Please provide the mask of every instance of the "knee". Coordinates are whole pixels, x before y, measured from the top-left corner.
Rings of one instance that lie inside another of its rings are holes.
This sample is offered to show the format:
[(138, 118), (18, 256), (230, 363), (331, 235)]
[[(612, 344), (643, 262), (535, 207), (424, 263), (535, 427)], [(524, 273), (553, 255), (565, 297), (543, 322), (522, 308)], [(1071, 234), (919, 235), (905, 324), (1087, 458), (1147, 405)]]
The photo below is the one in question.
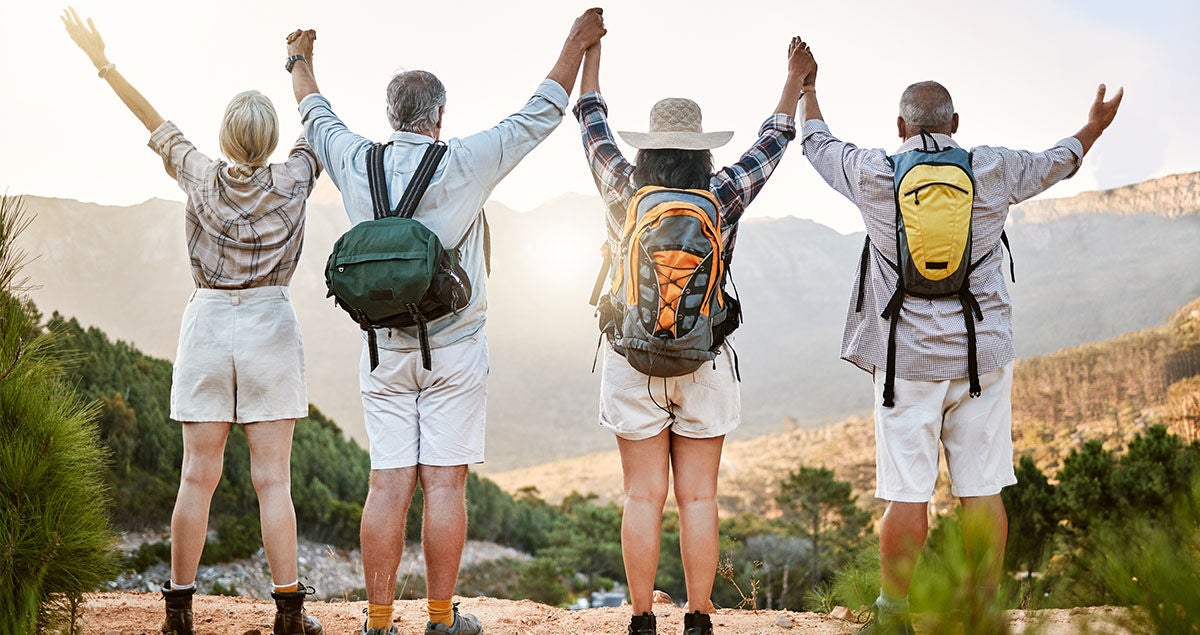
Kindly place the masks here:
[(466, 466), (437, 467), (429, 466), (420, 466), (419, 475), (423, 496), (428, 500), (456, 501), (465, 499), (467, 472)]
[(649, 482), (635, 482), (631, 483), (627, 483), (625, 489), (625, 495), (626, 503), (638, 503), (651, 505), (660, 509), (665, 505), (668, 490), (667, 483)]
[(716, 493), (715, 489), (680, 489), (677, 484), (675, 492), (677, 503), (681, 508), (683, 507), (697, 505), (716, 505)]
[(222, 461), (219, 457), (215, 459), (204, 457), (191, 457), (183, 463), (181, 474), (181, 485), (197, 489), (211, 494), (216, 488), (220, 480), (222, 472)]
[(290, 465), (275, 465), (266, 466), (256, 465), (251, 465), (251, 481), (256, 492), (261, 496), (266, 493), (282, 490), (290, 494)]

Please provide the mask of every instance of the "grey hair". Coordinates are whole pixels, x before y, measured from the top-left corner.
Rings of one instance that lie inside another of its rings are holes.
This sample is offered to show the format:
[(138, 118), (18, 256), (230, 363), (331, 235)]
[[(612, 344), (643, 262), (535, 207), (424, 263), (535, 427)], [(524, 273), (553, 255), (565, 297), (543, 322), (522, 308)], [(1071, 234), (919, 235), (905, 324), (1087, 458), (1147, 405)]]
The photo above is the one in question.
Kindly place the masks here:
[(440, 122), (439, 108), (446, 104), (446, 91), (441, 81), (430, 72), (418, 70), (400, 72), (392, 78), (387, 88), (387, 115), (390, 123), (394, 130), (416, 132), (431, 130), (437, 127)]
[(950, 94), (944, 86), (934, 81), (925, 81), (912, 84), (906, 88), (902, 94), (899, 107), (899, 114), (908, 126), (932, 129), (946, 129), (950, 128), (955, 110)]

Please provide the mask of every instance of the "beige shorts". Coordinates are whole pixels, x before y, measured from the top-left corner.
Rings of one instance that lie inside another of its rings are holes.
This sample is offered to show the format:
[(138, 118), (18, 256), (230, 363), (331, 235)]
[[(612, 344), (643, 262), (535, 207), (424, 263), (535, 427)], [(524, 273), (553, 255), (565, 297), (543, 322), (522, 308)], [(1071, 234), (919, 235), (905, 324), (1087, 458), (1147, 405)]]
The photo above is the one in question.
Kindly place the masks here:
[(599, 423), (621, 438), (634, 441), (654, 437), (669, 427), (674, 434), (691, 438), (715, 438), (730, 432), (740, 424), (740, 387), (735, 374), (732, 357), (728, 345), (723, 346), (714, 363), (706, 363), (692, 374), (666, 378), (650, 377), (632, 368), (623, 356), (613, 350), (611, 346), (605, 345), (601, 383)]
[(246, 423), (306, 417), (308, 413), (301, 334), (287, 287), (267, 286), (241, 290), (195, 289), (184, 312), (174, 368), (171, 395), (171, 418), (183, 422), (225, 422)]
[(943, 381), (912, 381), (896, 378), (895, 407), (881, 407), (884, 373), (880, 368), (875, 370), (875, 430), (877, 450), (877, 498), (900, 502), (928, 502), (933, 494), (939, 467), (939, 439), (946, 452), (953, 496), (976, 497), (998, 494), (1002, 488), (1016, 483), (1011, 432), (1011, 396), (1013, 364), (1009, 364), (1000, 369), (980, 376), (981, 396), (969, 398), (969, 382), (966, 378)]
[(409, 467), (417, 465), (452, 466), (481, 463), (484, 459), (487, 383), (489, 366), (486, 336), (482, 331), (457, 343), (431, 350), (431, 370), (424, 369), (420, 350), (396, 351), (379, 348), (379, 366), (372, 372), (370, 368), (369, 350), (365, 343), (360, 361), (360, 383), (365, 425), (370, 447), (371, 468), (375, 470)]

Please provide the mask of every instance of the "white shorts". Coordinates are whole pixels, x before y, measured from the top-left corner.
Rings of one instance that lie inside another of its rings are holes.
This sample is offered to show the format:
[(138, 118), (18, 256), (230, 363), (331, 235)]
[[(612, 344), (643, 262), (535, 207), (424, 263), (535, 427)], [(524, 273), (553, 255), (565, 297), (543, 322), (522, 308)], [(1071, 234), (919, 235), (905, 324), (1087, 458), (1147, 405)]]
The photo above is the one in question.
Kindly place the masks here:
[(183, 422), (224, 422), (245, 423), (302, 418), (308, 415), (303, 349), (299, 327), (287, 287), (267, 286), (242, 290), (195, 289), (183, 315), (171, 389), (171, 418)]
[(605, 344), (600, 393), (599, 424), (623, 439), (634, 441), (654, 437), (668, 427), (677, 435), (692, 438), (712, 438), (726, 435), (740, 424), (740, 387), (736, 377), (731, 352), (728, 346), (723, 346), (714, 363), (706, 363), (691, 374), (668, 378), (650, 377), (634, 369), (624, 357)]
[(969, 398), (969, 380), (965, 378), (945, 381), (912, 381), (896, 378), (895, 407), (885, 408), (881, 406), (885, 372), (878, 368), (874, 374), (875, 396), (875, 430), (877, 450), (877, 498), (899, 502), (927, 502), (932, 498), (939, 468), (939, 439), (946, 452), (953, 496), (976, 497), (998, 494), (1002, 488), (1016, 483), (1011, 432), (1011, 397), (1013, 364), (1009, 363), (1001, 369), (980, 376), (981, 396)]
[(489, 366), (486, 336), (481, 332), (452, 345), (431, 349), (431, 370), (423, 369), (421, 350), (399, 351), (378, 348), (379, 366), (371, 372), (368, 347), (365, 343), (360, 361), (360, 385), (372, 470), (401, 468), (418, 465), (451, 466), (481, 463), (484, 459), (487, 383)]

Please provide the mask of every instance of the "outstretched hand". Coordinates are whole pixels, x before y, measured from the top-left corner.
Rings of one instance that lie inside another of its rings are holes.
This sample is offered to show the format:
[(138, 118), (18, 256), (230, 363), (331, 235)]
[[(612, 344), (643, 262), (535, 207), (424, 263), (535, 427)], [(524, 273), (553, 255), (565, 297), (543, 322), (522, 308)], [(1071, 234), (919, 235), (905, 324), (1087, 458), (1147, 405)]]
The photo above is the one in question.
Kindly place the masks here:
[(313, 50), (314, 42), (317, 36), (315, 30), (310, 29), (306, 30), (298, 29), (288, 35), (286, 40), (288, 55), (302, 55), (307, 61), (311, 63), (313, 55)]
[(800, 78), (802, 87), (809, 88), (815, 86), (818, 65), (809, 47), (798, 35), (790, 40), (788, 51), (788, 70), (790, 75)]
[(109, 64), (104, 52), (105, 46), (103, 39), (95, 27), (91, 18), (86, 19), (86, 25), (74, 8), (69, 7), (60, 17), (70, 37), (88, 56), (95, 67), (99, 69)]
[(1112, 99), (1105, 101), (1106, 88), (1105, 84), (1100, 84), (1097, 90), (1096, 96), (1088, 115), (1088, 123), (1098, 127), (1098, 132), (1105, 130), (1113, 121), (1123, 98), (1123, 87), (1118, 89), (1117, 93)]

